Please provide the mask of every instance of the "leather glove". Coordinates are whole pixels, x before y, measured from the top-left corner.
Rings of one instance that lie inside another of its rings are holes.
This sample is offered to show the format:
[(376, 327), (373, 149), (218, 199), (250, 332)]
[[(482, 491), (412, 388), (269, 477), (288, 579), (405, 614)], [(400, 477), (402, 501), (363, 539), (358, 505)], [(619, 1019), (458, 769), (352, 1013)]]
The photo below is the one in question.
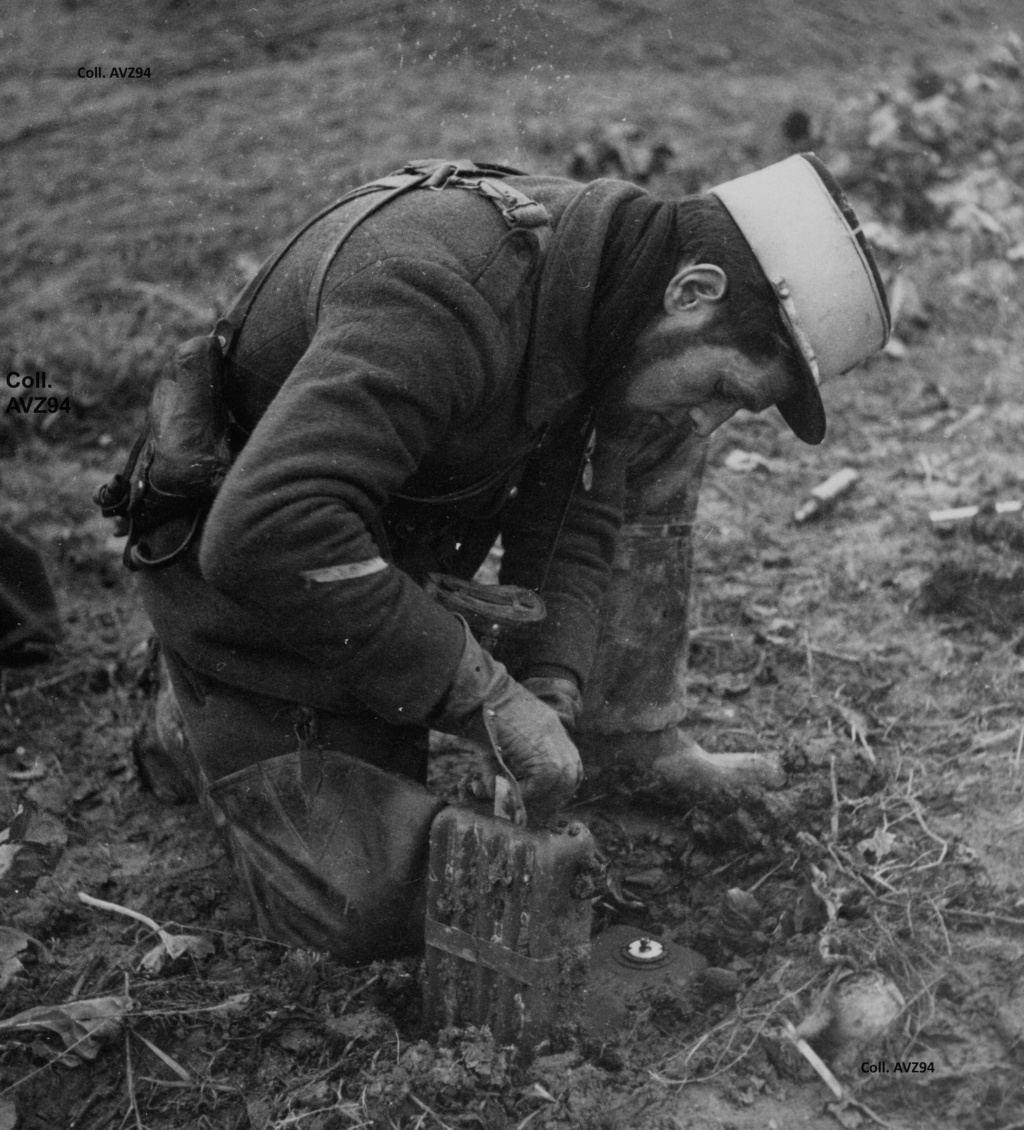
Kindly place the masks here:
[(466, 645), (452, 684), (428, 723), (432, 728), (473, 741), (490, 751), (492, 738), (503, 761), (518, 782), (530, 815), (544, 819), (570, 800), (582, 778), (582, 766), (578, 752), (554, 710), (510, 677), (505, 667), (481, 647), (466, 626)]
[(576, 722), (583, 708), (582, 695), (574, 678), (555, 675), (535, 675), (520, 680), (523, 686), (555, 711), (564, 726), (570, 733), (574, 731)]

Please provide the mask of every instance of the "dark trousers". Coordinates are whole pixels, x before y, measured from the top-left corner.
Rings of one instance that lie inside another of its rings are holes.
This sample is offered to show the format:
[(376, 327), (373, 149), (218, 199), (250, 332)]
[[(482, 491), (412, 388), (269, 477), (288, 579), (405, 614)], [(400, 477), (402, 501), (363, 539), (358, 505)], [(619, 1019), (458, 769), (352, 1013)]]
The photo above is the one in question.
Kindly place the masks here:
[[(181, 766), (205, 810), (226, 841), (264, 937), (327, 951), (345, 963), (358, 963), (415, 951), (421, 946), (425, 905), (425, 871), (430, 825), (445, 803), (424, 788), (427, 732), (419, 727), (391, 727), (368, 711), (347, 717), (330, 716), (231, 688), (192, 672), (178, 655), (164, 649), (164, 659), (187, 739), (177, 747)], [(243, 767), (221, 775), (217, 768), (241, 763)]]

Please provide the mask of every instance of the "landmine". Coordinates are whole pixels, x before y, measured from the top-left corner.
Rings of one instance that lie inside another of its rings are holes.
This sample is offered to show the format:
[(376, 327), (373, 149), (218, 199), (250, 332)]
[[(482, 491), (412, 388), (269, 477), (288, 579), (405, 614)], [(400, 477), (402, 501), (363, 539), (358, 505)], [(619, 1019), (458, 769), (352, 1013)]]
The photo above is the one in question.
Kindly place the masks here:
[(664, 938), (652, 936), (630, 925), (611, 926), (594, 940), (591, 956), (591, 968), (584, 1007), (584, 1023), (589, 1036), (604, 1043), (618, 1039), (631, 1021), (631, 1013), (656, 996), (678, 998), (707, 966), (706, 959), (693, 950)]

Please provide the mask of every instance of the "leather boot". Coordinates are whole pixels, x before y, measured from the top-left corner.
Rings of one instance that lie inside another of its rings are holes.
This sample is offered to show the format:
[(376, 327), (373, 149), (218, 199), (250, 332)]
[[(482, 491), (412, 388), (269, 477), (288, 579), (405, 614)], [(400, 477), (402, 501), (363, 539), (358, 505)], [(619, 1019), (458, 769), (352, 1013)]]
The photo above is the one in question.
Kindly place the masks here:
[(209, 785), (204, 800), (214, 808), (255, 911), (261, 932), (270, 939), (328, 951), (342, 963), (356, 964), (413, 952), (423, 946), (426, 871), (430, 826), (445, 802), (414, 781), (336, 751), (304, 750), (264, 760)]

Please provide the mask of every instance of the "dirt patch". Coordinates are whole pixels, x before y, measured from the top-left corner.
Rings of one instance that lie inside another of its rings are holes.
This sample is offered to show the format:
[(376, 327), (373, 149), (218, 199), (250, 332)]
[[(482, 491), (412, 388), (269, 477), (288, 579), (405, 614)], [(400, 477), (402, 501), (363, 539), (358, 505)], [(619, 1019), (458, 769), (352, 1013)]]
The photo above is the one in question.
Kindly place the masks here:
[[(159, 1128), (616, 1127), (956, 1126), (1004, 1130), (1024, 1120), (1021, 1073), (1024, 1032), (1024, 790), (1019, 525), (960, 545), (935, 533), (929, 509), (1024, 497), (1020, 455), (1022, 84), (1004, 33), (1021, 22), (1016, 0), (974, 6), (781, 4), (764, 14), (705, 5), (503, 5), (379, 6), (341, 21), (326, 5), (235, 5), (198, 15), (182, 4), (139, 5), (134, 21), (110, 4), (51, 4), (17, 15), (4, 38), (5, 255), (0, 280), (8, 318), (0, 348), (5, 371), (43, 369), (70, 395), (73, 411), (47, 418), (0, 415), (0, 519), (44, 550), (60, 599), (67, 637), (48, 663), (0, 669), (0, 828), (10, 826), (22, 861), (0, 894), (1, 1024), (0, 1069), (0, 1127)], [(205, 324), (283, 231), (343, 187), (428, 151), (492, 157), (563, 173), (577, 148), (626, 118), (630, 146), (671, 143), (673, 157), (651, 183), (665, 193), (698, 187), (787, 152), (781, 122), (805, 109), (816, 145), (853, 190), (887, 274), (897, 313), (897, 347), (827, 391), (831, 435), (821, 450), (803, 448), (772, 414), (728, 424), (716, 438), (698, 523), (688, 726), (712, 750), (779, 749), (789, 785), (756, 811), (671, 813), (612, 795), (581, 810), (611, 861), (610, 889), (594, 904), (597, 928), (626, 924), (698, 952), (710, 971), (681, 990), (638, 997), (614, 1040), (582, 1034), (523, 1068), (481, 1030), (429, 1033), (422, 1024), (417, 960), (350, 969), (257, 939), (218, 842), (192, 807), (166, 808), (141, 788), (131, 750), (154, 697), (145, 621), (115, 541), (88, 499), (122, 456), (164, 351)], [(868, 1061), (930, 1063), (921, 1073), (840, 1072), (847, 1098), (835, 1101), (784, 1033), (826, 1005), (836, 975), (877, 970), (897, 985), (906, 1007)], [(822, 521), (795, 527), (791, 516), (810, 488), (844, 465), (858, 469), (860, 482)], [(77, 67), (92, 62), (154, 66), (150, 84), (76, 79)], [(749, 930), (737, 928), (735, 890), (757, 900)], [(170, 940), (139, 919), (80, 901), (79, 893), (151, 918)], [(736, 447), (758, 457), (738, 473), (726, 459)], [(936, 604), (933, 588), (944, 575), (953, 598)]]

